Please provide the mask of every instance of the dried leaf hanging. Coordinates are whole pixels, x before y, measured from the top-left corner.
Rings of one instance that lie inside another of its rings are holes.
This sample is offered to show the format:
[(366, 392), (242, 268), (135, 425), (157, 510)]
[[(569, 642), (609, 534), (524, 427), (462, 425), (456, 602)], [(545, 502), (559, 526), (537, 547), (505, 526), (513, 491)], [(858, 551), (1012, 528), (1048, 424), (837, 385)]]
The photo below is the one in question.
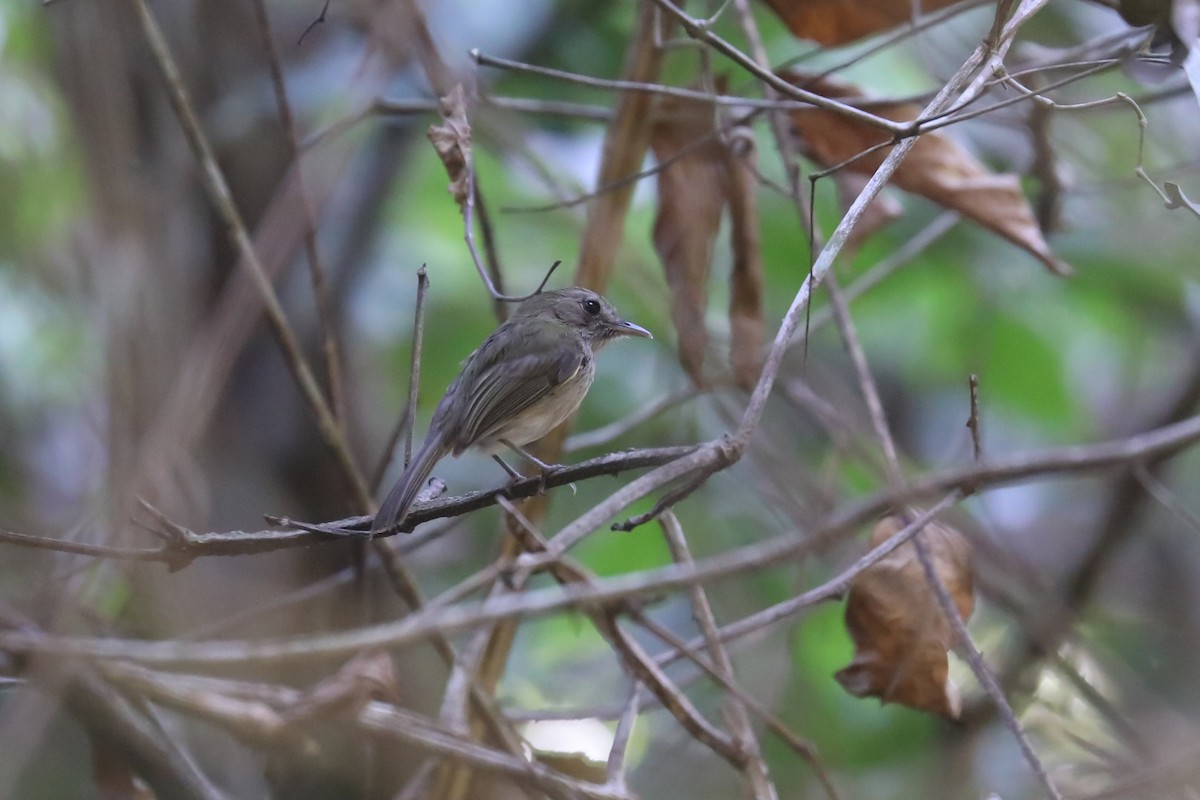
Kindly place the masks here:
[(709, 338), (704, 318), (708, 299), (708, 282), (715, 241), (726, 206), (730, 209), (733, 256), (730, 309), (731, 345), (730, 361), (736, 381), (746, 389), (754, 385), (760, 368), (764, 326), (762, 307), (762, 268), (758, 223), (753, 140), (731, 132), (719, 137), (711, 104), (673, 99), (661, 105), (650, 143), (657, 159), (664, 166), (658, 176), (658, 209), (653, 232), (654, 245), (663, 263), (672, 298), (672, 316), (679, 339), (679, 353), (682, 366), (699, 386), (705, 382), (703, 366)]
[[(856, 647), (853, 661), (834, 676), (848, 692), (858, 697), (875, 696), (885, 703), (894, 702), (957, 719), (962, 707), (958, 689), (948, 678), (948, 650), (954, 645), (954, 634), (922, 567), (915, 545), (908, 541), (856, 577), (850, 590), (845, 613), (846, 626)], [(972, 577), (969, 544), (960, 533), (946, 526), (930, 522), (920, 535), (928, 546), (936, 570), (965, 620), (973, 609)], [(879, 521), (871, 535), (872, 548), (878, 546), (899, 532), (905, 524), (894, 516)]]
[(914, 20), (920, 12), (927, 13), (953, 4), (959, 0), (837, 0), (766, 0), (766, 4), (780, 17), (795, 36), (827, 46), (842, 45), (870, 35), (882, 32)]
[[(923, 196), (947, 208), (955, 210), (1036, 256), (1052, 273), (1070, 275), (1071, 267), (1051, 253), (1015, 174), (992, 174), (961, 145), (939, 132), (922, 134), (892, 177), (892, 183), (905, 190)], [(793, 128), (802, 152), (825, 168), (848, 162), (842, 169), (861, 174), (872, 175), (890, 152), (890, 146), (865, 152), (891, 140), (887, 132), (828, 110), (812, 108), (790, 112)], [(830, 78), (813, 79), (794, 71), (784, 71), (780, 77), (826, 97), (847, 100), (865, 96), (856, 86)], [(910, 121), (917, 118), (921, 108), (913, 103), (872, 103), (871, 112), (894, 121)]]
[(427, 135), (444, 165), (451, 180), (448, 188), (460, 208), (465, 204), (470, 189), (469, 170), (471, 159), (471, 129), (466, 114), (465, 96), (461, 83), (457, 85), (439, 101), (444, 124), (430, 126)]

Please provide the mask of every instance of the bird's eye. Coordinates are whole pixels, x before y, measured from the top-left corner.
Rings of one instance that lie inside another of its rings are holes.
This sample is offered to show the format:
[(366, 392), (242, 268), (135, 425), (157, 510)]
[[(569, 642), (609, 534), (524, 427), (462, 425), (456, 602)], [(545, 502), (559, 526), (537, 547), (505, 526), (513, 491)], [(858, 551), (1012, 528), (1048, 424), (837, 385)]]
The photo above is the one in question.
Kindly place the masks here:
[(583, 302), (583, 309), (590, 315), (595, 316), (599, 314), (601, 310), (601, 305), (596, 299), (589, 299)]

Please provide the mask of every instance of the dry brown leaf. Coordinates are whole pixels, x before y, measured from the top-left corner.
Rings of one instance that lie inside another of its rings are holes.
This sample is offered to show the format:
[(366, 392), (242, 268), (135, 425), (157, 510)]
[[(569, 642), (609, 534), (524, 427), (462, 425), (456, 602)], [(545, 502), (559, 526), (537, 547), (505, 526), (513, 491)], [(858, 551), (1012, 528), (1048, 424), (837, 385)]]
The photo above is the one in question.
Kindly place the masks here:
[(444, 165), (451, 180), (448, 189), (461, 209), (466, 201), (469, 188), (469, 167), (471, 156), (471, 129), (466, 114), (465, 94), (461, 83), (457, 85), (439, 101), (443, 120), (443, 125), (430, 125), (427, 135)]
[(650, 141), (658, 163), (670, 162), (658, 174), (658, 209), (653, 232), (653, 242), (663, 264), (672, 296), (672, 317), (678, 334), (680, 362), (697, 385), (704, 385), (703, 364), (708, 341), (705, 319), (713, 246), (726, 205), (731, 209), (734, 261), (731, 279), (730, 323), (732, 336), (730, 359), (736, 381), (745, 387), (752, 387), (760, 369), (764, 326), (762, 308), (762, 267), (758, 225), (753, 145), (734, 135), (729, 138), (740, 142), (735, 148), (716, 136), (712, 105), (673, 100), (662, 104)]
[[(1062, 275), (1072, 274), (1070, 267), (1052, 253), (1021, 190), (1019, 178), (1013, 174), (993, 174), (960, 145), (943, 134), (932, 132), (921, 135), (892, 178), (892, 183), (905, 190), (925, 197), (949, 209), (958, 211), (1037, 257), (1050, 271)], [(814, 108), (793, 111), (790, 115), (801, 151), (825, 168), (846, 162), (872, 147), (888, 142), (890, 137), (886, 132), (827, 110)], [(856, 86), (830, 78), (811, 80), (796, 71), (784, 71), (781, 77), (809, 90), (835, 99), (862, 98), (863, 94)], [(911, 103), (872, 104), (872, 112), (895, 121), (910, 121), (917, 118), (921, 108)], [(849, 162), (843, 169), (860, 174), (872, 175), (890, 152), (891, 147), (883, 147)]]
[(651, 146), (660, 164), (674, 158), (657, 176), (658, 210), (653, 230), (653, 243), (663, 263), (672, 298), (671, 311), (678, 337), (680, 362), (696, 384), (703, 385), (703, 362), (708, 340), (705, 318), (708, 295), (707, 287), (713, 247), (725, 203), (724, 188), (724, 148), (713, 134), (712, 107), (693, 102), (675, 101), (663, 104), (662, 120), (655, 125), (651, 138)]
[[(956, 719), (962, 709), (958, 690), (948, 678), (948, 651), (954, 643), (954, 633), (928, 581), (914, 544), (910, 540), (864, 571), (852, 582), (845, 613), (845, 623), (855, 645), (855, 656), (849, 665), (834, 676), (848, 692), (858, 697), (877, 696), (883, 703), (896, 702)], [(932, 522), (919, 534), (928, 546), (935, 568), (965, 620), (974, 609), (969, 543), (957, 530)], [(891, 515), (880, 521), (872, 532), (871, 545), (877, 547), (905, 527), (903, 521)]]
[(953, 4), (959, 0), (922, 0), (918, 3), (913, 0), (765, 0), (767, 5), (779, 16), (794, 35), (827, 46), (838, 46), (907, 23), (914, 19), (914, 5), (924, 14)]
[(726, 179), (731, 220), (731, 242), (733, 253), (729, 315), (731, 337), (730, 364), (736, 384), (749, 391), (755, 386), (761, 370), (765, 327), (763, 312), (763, 269), (757, 205), (757, 183), (755, 169), (757, 154), (752, 136), (734, 137), (726, 151), (727, 169)]

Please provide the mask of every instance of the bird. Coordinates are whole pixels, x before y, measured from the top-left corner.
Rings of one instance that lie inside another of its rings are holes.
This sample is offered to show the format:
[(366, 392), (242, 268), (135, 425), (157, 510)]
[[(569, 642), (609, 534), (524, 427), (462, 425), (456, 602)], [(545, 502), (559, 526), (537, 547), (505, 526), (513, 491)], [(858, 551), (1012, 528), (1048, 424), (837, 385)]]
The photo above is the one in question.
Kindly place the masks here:
[(541, 291), (527, 298), (467, 359), (437, 405), (424, 442), (384, 500), (374, 518), (369, 536), (390, 532), (402, 524), (431, 470), (447, 453), (457, 457), (470, 447), (492, 456), (513, 478), (521, 477), (498, 456), (507, 448), (527, 457), (545, 473), (551, 467), (535, 459), (523, 446), (544, 436), (571, 415), (580, 405), (595, 377), (595, 354), (610, 341), (627, 336), (653, 338), (649, 330), (623, 319), (604, 297), (584, 287)]

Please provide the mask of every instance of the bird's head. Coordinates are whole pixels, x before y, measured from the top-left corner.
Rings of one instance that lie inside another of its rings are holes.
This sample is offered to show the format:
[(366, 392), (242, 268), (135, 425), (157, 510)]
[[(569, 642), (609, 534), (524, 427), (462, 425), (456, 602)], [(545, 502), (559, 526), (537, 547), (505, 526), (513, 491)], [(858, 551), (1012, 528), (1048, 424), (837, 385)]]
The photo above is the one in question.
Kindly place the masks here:
[(542, 292), (524, 301), (516, 312), (516, 316), (540, 317), (557, 321), (574, 329), (595, 348), (620, 336), (634, 336), (653, 338), (648, 330), (622, 318), (608, 301), (596, 292), (580, 287), (562, 289)]

